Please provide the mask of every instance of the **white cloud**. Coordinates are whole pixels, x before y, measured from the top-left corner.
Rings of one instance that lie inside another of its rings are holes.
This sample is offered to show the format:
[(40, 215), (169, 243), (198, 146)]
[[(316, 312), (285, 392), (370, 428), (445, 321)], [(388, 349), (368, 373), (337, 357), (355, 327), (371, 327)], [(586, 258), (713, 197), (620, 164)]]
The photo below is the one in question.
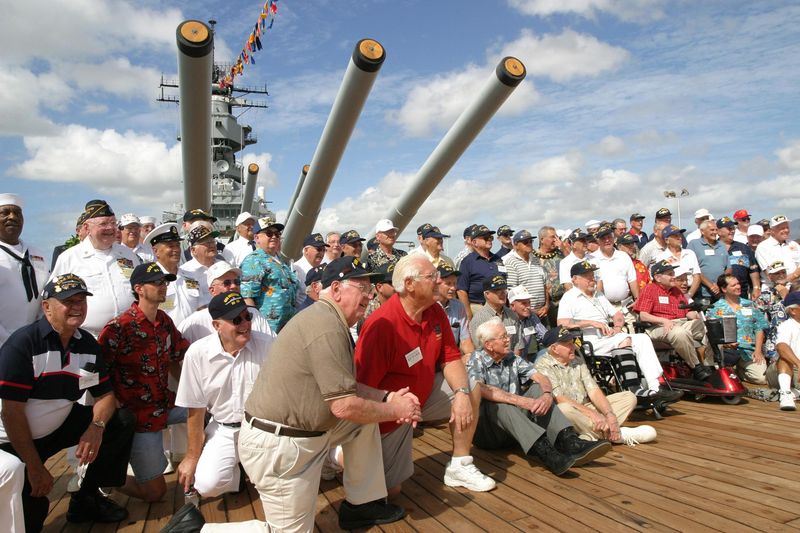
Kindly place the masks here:
[(537, 162), (522, 170), (519, 178), (522, 183), (529, 184), (538, 184), (552, 182), (570, 183), (575, 181), (579, 178), (581, 170), (584, 164), (584, 160), (580, 153), (576, 152), (571, 152), (567, 154), (548, 158)]
[(610, 156), (616, 156), (624, 154), (627, 150), (625, 142), (622, 138), (612, 135), (608, 135), (601, 140), (595, 147), (596, 150), (603, 155)]
[(524, 30), (518, 39), (503, 46), (498, 58), (508, 55), (518, 57), (525, 65), (529, 76), (542, 76), (558, 82), (566, 82), (578, 77), (590, 77), (619, 68), (629, 58), (629, 53), (622, 48), (613, 46), (603, 42), (591, 35), (578, 33), (570, 29), (565, 29), (561, 34), (546, 34), (540, 37), (529, 30)]
[(42, 113), (42, 109), (63, 109), (73, 96), (73, 89), (57, 76), (51, 73), (35, 74), (27, 70), (16, 68), (3, 68), (0, 64), (0, 84), (6, 96), (0, 99), (0, 135), (36, 135), (56, 132), (56, 125)]
[(800, 170), (800, 139), (795, 139), (790, 141), (788, 145), (780, 149), (775, 152), (782, 166), (789, 170), (795, 171)]
[(599, 12), (604, 12), (626, 21), (637, 21), (644, 22), (658, 19), (664, 16), (663, 6), (665, 0), (508, 0), (509, 5), (524, 14), (545, 17), (561, 13), (573, 13), (586, 18), (595, 18)]
[(599, 179), (595, 180), (593, 184), (594, 188), (605, 193), (621, 193), (627, 190), (632, 190), (639, 186), (641, 182), (640, 177), (635, 173), (625, 170), (620, 169), (616, 170), (610, 169), (606, 169), (601, 172)]
[(132, 65), (128, 59), (123, 57), (107, 60), (102, 63), (60, 63), (55, 66), (55, 70), (61, 78), (67, 80), (85, 92), (103, 91), (107, 93), (128, 98), (141, 98), (154, 92), (159, 84), (160, 73), (154, 69)]

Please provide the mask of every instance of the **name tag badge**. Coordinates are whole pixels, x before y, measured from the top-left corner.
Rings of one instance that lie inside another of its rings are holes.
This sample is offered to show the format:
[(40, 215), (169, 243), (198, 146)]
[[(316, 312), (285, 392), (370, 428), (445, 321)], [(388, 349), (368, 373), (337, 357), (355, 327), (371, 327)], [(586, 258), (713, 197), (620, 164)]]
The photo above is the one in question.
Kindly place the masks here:
[(738, 257), (742, 256), (742, 252), (740, 251), (735, 251), (730, 255), (737, 257)]
[(753, 312), (752, 308), (745, 307), (740, 310), (742, 315), (746, 317), (748, 317), (752, 316)]
[(99, 373), (95, 372), (91, 372), (80, 368), (79, 373), (79, 389), (82, 390), (99, 384)]
[(703, 251), (706, 256), (713, 256), (715, 255), (715, 251), (712, 249), (708, 249)]
[(422, 355), (421, 351), (419, 347), (418, 347), (413, 350), (407, 353), (405, 356), (409, 368), (418, 363), (422, 360)]
[(125, 267), (120, 267), (121, 272), (124, 278), (129, 280), (133, 272), (133, 269)]
[(498, 268), (498, 272), (503, 273), (507, 273), (507, 269), (505, 265), (500, 264), (497, 268)]
[(529, 336), (534, 334), (536, 333), (536, 329), (534, 326), (530, 326), (523, 329), (523, 333), (525, 336)]
[(506, 331), (508, 335), (515, 335), (517, 330), (516, 331), (516, 326), (511, 325), (509, 326), (505, 326)]
[(658, 302), (661, 304), (669, 304), (669, 300), (668, 296), (659, 296), (658, 298)]

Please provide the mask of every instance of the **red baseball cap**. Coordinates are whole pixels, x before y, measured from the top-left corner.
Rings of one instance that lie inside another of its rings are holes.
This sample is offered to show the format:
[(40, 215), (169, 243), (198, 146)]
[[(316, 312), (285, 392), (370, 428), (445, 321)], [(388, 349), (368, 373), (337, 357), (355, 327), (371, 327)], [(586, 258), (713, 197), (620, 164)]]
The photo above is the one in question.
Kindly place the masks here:
[(740, 209), (734, 213), (733, 217), (735, 220), (739, 220), (750, 217), (751, 216), (746, 209)]

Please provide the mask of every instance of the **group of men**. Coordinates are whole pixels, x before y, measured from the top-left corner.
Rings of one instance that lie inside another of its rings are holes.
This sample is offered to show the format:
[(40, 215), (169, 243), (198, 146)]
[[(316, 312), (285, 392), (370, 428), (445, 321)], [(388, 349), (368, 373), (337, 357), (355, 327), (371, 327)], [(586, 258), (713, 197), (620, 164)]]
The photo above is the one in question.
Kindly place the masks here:
[[(317, 488), (324, 470), (342, 471), (346, 496), (339, 513), (340, 527), (351, 529), (400, 520), (405, 511), (391, 501), (413, 472), (412, 437), (419, 421), (449, 421), (454, 450), (443, 475), (446, 485), (477, 491), (493, 490), (497, 482), (480, 471), (470, 452), (472, 444), (489, 449), (514, 445), (557, 475), (603, 456), (614, 443), (648, 442), (656, 437), (654, 428), (622, 426), (640, 397), (674, 402), (680, 396), (660, 386), (661, 371), (650, 338), (667, 339), (704, 380), (702, 321), (692, 315), (675, 316), (679, 302), (704, 295), (719, 299), (720, 313), (735, 313), (750, 325), (728, 355), (751, 380), (765, 379), (781, 390), (781, 406), (788, 409), (792, 373), (800, 364), (800, 297), (790, 287), (800, 274), (800, 247), (788, 240), (788, 219), (777, 216), (769, 221), (769, 237), (755, 247), (733, 240), (750, 234), (741, 211), (732, 220), (697, 217), (700, 236), (683, 246), (683, 231), (671, 225), (668, 210), (658, 210), (654, 237), (641, 232), (643, 215), (632, 214), (630, 232), (623, 221), (593, 223), (563, 236), (547, 225), (536, 233), (474, 224), (464, 230), (465, 249), (452, 260), (443, 253), (444, 232), (429, 223), (417, 227), (418, 245), (410, 254), (395, 247), (399, 230), (389, 219), (375, 224), (375, 248), (363, 254), (363, 239), (356, 230), (307, 235), (300, 259), (289, 263), (280, 256), (283, 224), (243, 212), (236, 221), (236, 239), (221, 247), (214, 217), (200, 209), (186, 212), (182, 227), (115, 213), (104, 200), (88, 201), (77, 223), (77, 245), (58, 249), (50, 270), (42, 253), (21, 240), (24, 204), (16, 194), (0, 194), (0, 285), (5, 305), (0, 317), (0, 472), (17, 480), (3, 485), (11, 496), (12, 531), (40, 531), (53, 481), (43, 464), (58, 451), (74, 446), (81, 482), (69, 501), (68, 521), (122, 521), (128, 513), (98, 490), (109, 486), (146, 501), (157, 501), (165, 494), (163, 429), (185, 423), (188, 446), (176, 471), (186, 493), (208, 497), (239, 490), (243, 482), (239, 463), (260, 494), (269, 529), (292, 532), (313, 530)], [(602, 354), (633, 353), (642, 379), (628, 390), (605, 397), (579, 355), (575, 327)], [(622, 331), (633, 309), (654, 325), (647, 335)], [(188, 509), (173, 525), (177, 528), (202, 520)], [(495, 233), (502, 243), (498, 253), (491, 252)], [(741, 298), (743, 286), (755, 302)], [(692, 277), (681, 290), (680, 276)]]

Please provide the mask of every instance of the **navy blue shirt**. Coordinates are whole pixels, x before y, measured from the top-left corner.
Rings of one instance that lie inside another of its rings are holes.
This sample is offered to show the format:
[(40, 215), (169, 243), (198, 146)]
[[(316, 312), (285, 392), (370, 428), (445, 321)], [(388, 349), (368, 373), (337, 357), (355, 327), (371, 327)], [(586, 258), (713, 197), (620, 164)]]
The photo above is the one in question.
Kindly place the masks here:
[(457, 285), (457, 289), (468, 293), (469, 302), (483, 305), (485, 302), (483, 284), (484, 280), (499, 273), (498, 265), (501, 261), (497, 255), (491, 254), (488, 259), (473, 251), (464, 258), (460, 265), (459, 270), (461, 274), (458, 278)]
[(754, 272), (760, 273), (760, 268), (756, 260), (753, 250), (747, 245), (737, 241), (733, 241), (728, 249), (729, 262), (732, 273), (740, 283), (742, 288), (742, 297), (745, 299), (752, 289), (750, 274)]
[(79, 379), (82, 373), (99, 373), (98, 383), (87, 390), (96, 398), (112, 390), (99, 345), (93, 336), (85, 330), (78, 329), (70, 340), (67, 349), (63, 349), (59, 335), (44, 317), (15, 331), (0, 349), (0, 399), (24, 402), (30, 399), (78, 401), (86, 390), (79, 387)]
[(498, 258), (502, 259), (501, 258), (511, 252), (511, 249), (503, 246), (501, 246), (499, 250), (493, 254)]
[(629, 230), (629, 232), (636, 240), (637, 248), (641, 250), (647, 243), (651, 240), (645, 232), (641, 232), (636, 234)]

